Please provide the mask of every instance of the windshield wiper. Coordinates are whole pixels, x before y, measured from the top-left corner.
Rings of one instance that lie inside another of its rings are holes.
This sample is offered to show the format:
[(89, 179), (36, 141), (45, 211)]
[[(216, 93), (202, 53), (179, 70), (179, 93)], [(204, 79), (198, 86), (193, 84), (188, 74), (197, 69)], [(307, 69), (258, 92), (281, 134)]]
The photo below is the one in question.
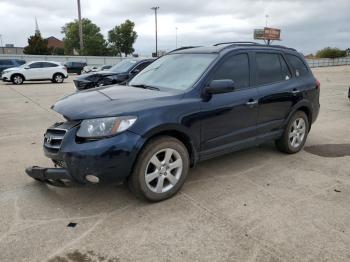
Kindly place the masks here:
[(143, 84), (133, 84), (135, 85), (131, 85), (129, 86), (140, 88), (148, 89), (153, 90), (157, 90), (159, 91), (160, 89), (156, 87)]

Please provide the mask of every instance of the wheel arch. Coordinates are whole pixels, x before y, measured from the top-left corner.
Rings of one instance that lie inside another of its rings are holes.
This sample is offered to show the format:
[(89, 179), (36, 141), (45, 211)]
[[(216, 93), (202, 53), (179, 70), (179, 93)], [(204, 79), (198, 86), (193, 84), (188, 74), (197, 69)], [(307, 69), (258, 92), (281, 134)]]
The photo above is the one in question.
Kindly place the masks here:
[(195, 143), (191, 135), (185, 131), (179, 128), (177, 128), (173, 126), (165, 126), (161, 127), (155, 128), (146, 133), (146, 135), (142, 136), (145, 138), (136, 157), (136, 160), (141, 151), (144, 147), (149, 141), (158, 137), (164, 136), (168, 136), (176, 138), (184, 144), (189, 154), (190, 160), (190, 166), (193, 167), (195, 166), (198, 160), (198, 154)]
[(13, 77), (17, 75), (21, 76), (23, 79), (24, 82), (26, 80), (25, 76), (21, 73), (13, 73), (10, 78), (12, 82)]
[(312, 123), (312, 107), (309, 103), (305, 101), (301, 101), (292, 108), (291, 112), (290, 112), (288, 117), (286, 123), (288, 123), (290, 119), (294, 114), (295, 112), (300, 111), (304, 112), (306, 115), (308, 119), (309, 125), (309, 131), (310, 131)]

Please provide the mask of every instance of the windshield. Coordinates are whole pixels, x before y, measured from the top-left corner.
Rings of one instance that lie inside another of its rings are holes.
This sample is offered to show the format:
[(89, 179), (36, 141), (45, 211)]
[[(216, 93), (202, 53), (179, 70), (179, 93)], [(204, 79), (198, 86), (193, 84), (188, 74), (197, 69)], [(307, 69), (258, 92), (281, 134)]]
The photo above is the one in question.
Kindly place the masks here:
[(111, 71), (115, 73), (122, 73), (126, 72), (138, 62), (135, 60), (123, 60), (109, 69), (109, 71)]
[(159, 88), (165, 88), (181, 90), (185, 90), (191, 88), (194, 84), (217, 56), (214, 54), (170, 54), (160, 58), (151, 64), (138, 74), (128, 85), (142, 86), (149, 86)]

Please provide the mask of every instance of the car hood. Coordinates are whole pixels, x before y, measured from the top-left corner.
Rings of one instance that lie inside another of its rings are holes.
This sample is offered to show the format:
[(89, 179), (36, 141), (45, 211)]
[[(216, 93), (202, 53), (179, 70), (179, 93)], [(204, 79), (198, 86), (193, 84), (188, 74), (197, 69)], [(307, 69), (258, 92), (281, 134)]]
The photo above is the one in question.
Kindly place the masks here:
[(19, 70), (22, 68), (16, 67), (10, 67), (12, 68), (8, 68), (3, 71), (7, 71), (6, 72), (12, 71)]
[(127, 86), (122, 86), (117, 85), (113, 86), (101, 88), (96, 88), (72, 94), (61, 99), (52, 106), (53, 110), (59, 113), (69, 120), (78, 120), (95, 118), (130, 114), (135, 115), (139, 112), (151, 108), (161, 106), (162, 104), (166, 105), (170, 103), (175, 103), (183, 96), (178, 94), (170, 92), (146, 89)]
[(85, 80), (90, 79), (96, 76), (106, 76), (117, 75), (121, 73), (117, 73), (110, 71), (106, 71), (106, 70), (104, 71), (98, 71), (96, 72), (92, 71), (88, 73), (81, 75), (77, 77), (76, 76), (76, 80)]

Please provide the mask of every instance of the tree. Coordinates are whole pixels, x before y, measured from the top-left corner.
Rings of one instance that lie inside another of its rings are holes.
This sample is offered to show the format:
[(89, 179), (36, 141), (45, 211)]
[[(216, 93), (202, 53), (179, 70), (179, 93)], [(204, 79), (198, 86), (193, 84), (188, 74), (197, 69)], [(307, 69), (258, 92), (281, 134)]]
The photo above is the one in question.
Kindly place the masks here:
[(47, 46), (48, 42), (48, 41), (42, 38), (40, 33), (36, 33), (28, 38), (28, 46), (25, 47), (23, 53), (24, 51), (24, 54), (42, 55), (46, 55), (50, 54), (50, 52)]
[(316, 54), (317, 57), (322, 58), (335, 58), (344, 57), (346, 56), (346, 52), (345, 50), (341, 50), (337, 48), (326, 47), (326, 48), (319, 50)]
[(133, 45), (137, 38), (137, 34), (135, 30), (134, 32), (135, 23), (129, 20), (126, 20), (125, 22), (119, 25), (114, 27), (113, 29), (108, 32), (108, 40), (110, 44), (110, 49), (112, 54), (115, 55), (120, 55), (124, 53), (126, 57), (128, 54), (132, 54), (134, 51)]
[(79, 29), (78, 20), (74, 20), (73, 22), (68, 23), (62, 27), (62, 32), (65, 36), (63, 40), (64, 44), (65, 54), (73, 54), (76, 49), (79, 53), (79, 55), (90, 55), (95, 56), (108, 55), (107, 43), (103, 36), (100, 32), (100, 28), (90, 20), (86, 18), (82, 19), (83, 37), (83, 42), (84, 46), (83, 50), (80, 50), (79, 39)]

